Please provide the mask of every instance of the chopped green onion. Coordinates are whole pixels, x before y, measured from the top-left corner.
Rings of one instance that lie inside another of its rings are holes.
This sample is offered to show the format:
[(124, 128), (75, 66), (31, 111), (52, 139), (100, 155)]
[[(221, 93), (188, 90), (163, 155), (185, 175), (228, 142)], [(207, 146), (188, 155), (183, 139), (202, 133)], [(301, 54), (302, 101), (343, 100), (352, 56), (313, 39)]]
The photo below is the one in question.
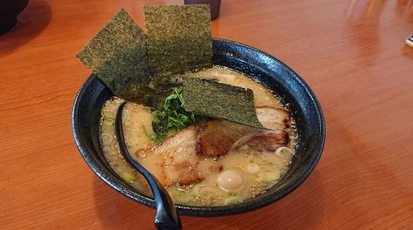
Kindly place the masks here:
[(172, 192), (173, 198), (179, 203), (187, 203), (191, 201), (191, 197), (185, 190), (177, 188), (174, 188)]
[(130, 183), (133, 183), (135, 181), (135, 177), (132, 175), (126, 172), (122, 174), (122, 178), (126, 181)]
[(227, 198), (224, 201), (224, 202), (226, 205), (231, 204), (238, 203), (243, 201), (242, 197), (238, 194), (234, 193), (229, 193)]

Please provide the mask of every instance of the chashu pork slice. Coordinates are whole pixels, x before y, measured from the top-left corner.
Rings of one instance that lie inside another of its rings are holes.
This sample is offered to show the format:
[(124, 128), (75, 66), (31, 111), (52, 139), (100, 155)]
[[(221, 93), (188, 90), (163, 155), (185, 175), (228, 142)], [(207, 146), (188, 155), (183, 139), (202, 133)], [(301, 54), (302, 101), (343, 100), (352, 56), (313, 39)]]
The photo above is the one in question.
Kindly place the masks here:
[(196, 149), (196, 154), (212, 157), (218, 157), (227, 154), (236, 142), (238, 146), (246, 144), (253, 148), (262, 148), (272, 149), (282, 144), (286, 144), (289, 139), (288, 134), (284, 130), (288, 127), (288, 123), (291, 119), (288, 111), (279, 108), (261, 107), (256, 109), (258, 119), (267, 130), (259, 129), (224, 120), (215, 120), (209, 121), (206, 125), (201, 128), (197, 138)]
[(227, 154), (232, 145), (240, 138), (257, 129), (251, 127), (228, 121), (224, 120), (212, 120), (202, 127), (198, 135), (196, 146), (196, 152), (197, 154), (209, 157), (216, 157), (221, 156)]
[(288, 111), (282, 108), (263, 107), (259, 107), (255, 109), (257, 114), (258, 119), (265, 128), (273, 130), (284, 130), (289, 127), (288, 126), (288, 125), (291, 120), (291, 119), (290, 115)]
[(136, 154), (139, 162), (161, 182), (163, 186), (167, 187), (173, 184), (177, 184), (181, 186), (189, 185), (200, 181), (212, 173), (218, 173), (222, 168), (221, 163), (211, 160), (207, 160), (195, 154), (195, 147), (198, 131), (195, 126), (191, 126), (178, 132), (173, 136), (167, 138), (164, 142), (149, 149), (143, 150), (139, 150)]

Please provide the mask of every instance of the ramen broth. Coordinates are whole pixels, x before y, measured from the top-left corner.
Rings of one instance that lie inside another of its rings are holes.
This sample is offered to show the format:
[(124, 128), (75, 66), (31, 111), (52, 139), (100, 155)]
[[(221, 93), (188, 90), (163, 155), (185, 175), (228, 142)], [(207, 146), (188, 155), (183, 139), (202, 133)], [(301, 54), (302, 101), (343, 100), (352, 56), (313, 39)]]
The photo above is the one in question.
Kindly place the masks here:
[[(294, 122), (289, 114), (282, 129), (288, 134), (288, 142), (282, 145), (278, 144), (267, 143), (271, 138), (259, 139), (252, 135), (246, 135), (235, 142), (227, 154), (214, 157), (195, 154), (198, 128), (193, 125), (168, 138), (161, 144), (152, 142), (148, 137), (153, 134), (152, 125), (152, 116), (150, 108), (141, 105), (128, 102), (123, 110), (123, 123), (126, 143), (131, 155), (160, 180), (170, 194), (175, 203), (196, 206), (225, 205), (244, 201), (263, 193), (277, 183), (288, 169), (295, 151), (296, 132), (294, 126)], [(105, 157), (115, 172), (132, 186), (147, 196), (151, 196), (150, 188), (144, 178), (124, 160), (120, 152), (116, 138), (114, 124), (117, 108), (124, 100), (114, 97), (106, 102), (101, 112), (102, 114), (100, 130), (101, 143)], [(285, 107), (277, 97), (262, 85), (241, 73), (222, 67), (214, 67), (194, 74), (193, 75), (201, 78), (216, 79), (220, 82), (246, 88), (253, 90), (255, 103), (259, 120), (266, 127), (270, 126), (280, 111), (287, 111)]]

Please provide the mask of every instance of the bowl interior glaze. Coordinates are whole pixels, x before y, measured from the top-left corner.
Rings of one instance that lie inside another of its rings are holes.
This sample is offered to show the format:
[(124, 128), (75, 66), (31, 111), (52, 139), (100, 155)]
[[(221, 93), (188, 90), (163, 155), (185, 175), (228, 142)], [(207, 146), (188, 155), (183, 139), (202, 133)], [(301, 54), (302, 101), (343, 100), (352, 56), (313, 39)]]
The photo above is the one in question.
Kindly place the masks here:
[[(255, 48), (235, 42), (222, 39), (213, 39), (213, 61), (215, 65), (225, 66), (242, 72), (254, 78), (273, 91), (286, 103), (296, 122), (298, 134), (298, 144), (296, 154), (293, 159), (291, 167), (278, 184), (265, 193), (242, 203), (224, 206), (216, 206), (206, 207), (177, 205), (178, 212), (183, 215), (204, 216), (215, 216), (236, 214), (254, 210), (272, 203), (282, 198), (291, 192), (304, 182), (314, 169), (321, 156), (325, 140), (325, 122), (321, 107), (311, 89), (300, 76), (279, 60)], [(83, 158), (96, 175), (114, 189), (126, 196), (138, 202), (151, 207), (155, 206), (154, 199), (140, 194), (137, 190), (130, 186), (114, 173), (105, 159), (102, 152), (99, 140), (99, 128), (100, 110), (105, 101), (113, 95), (109, 90), (93, 73), (83, 85), (76, 96), (72, 112), (72, 130), (75, 142)]]

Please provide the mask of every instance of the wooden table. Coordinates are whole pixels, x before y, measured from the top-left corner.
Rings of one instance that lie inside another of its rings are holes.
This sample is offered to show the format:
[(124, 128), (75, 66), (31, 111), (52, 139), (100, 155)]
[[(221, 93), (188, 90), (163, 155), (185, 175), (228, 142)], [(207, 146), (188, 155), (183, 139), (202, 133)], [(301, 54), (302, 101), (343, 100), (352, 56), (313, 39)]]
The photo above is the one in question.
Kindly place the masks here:
[[(300, 74), (315, 92), (323, 108), (327, 125), (327, 139), (322, 158), (311, 176), (297, 189), (279, 202), (259, 210), (240, 215), (209, 218), (183, 216), (184, 229), (412, 229), (413, 222), (413, 49), (405, 45), (405, 38), (413, 32), (413, 0), (314, 0), (308, 1), (272, 0), (223, 0), (219, 19), (212, 22), (213, 36), (233, 40), (256, 47), (280, 59)], [(29, 5), (21, 15), (16, 28), (0, 38), (0, 229), (154, 229), (153, 222), (155, 211), (126, 198), (101, 181), (88, 167), (79, 154), (72, 137), (70, 120), (72, 103), (79, 88), (91, 72), (75, 58), (76, 54), (120, 8), (125, 8), (139, 25), (143, 26), (143, 4), (183, 4), (177, 0), (156, 1), (110, 0), (30, 0)]]

